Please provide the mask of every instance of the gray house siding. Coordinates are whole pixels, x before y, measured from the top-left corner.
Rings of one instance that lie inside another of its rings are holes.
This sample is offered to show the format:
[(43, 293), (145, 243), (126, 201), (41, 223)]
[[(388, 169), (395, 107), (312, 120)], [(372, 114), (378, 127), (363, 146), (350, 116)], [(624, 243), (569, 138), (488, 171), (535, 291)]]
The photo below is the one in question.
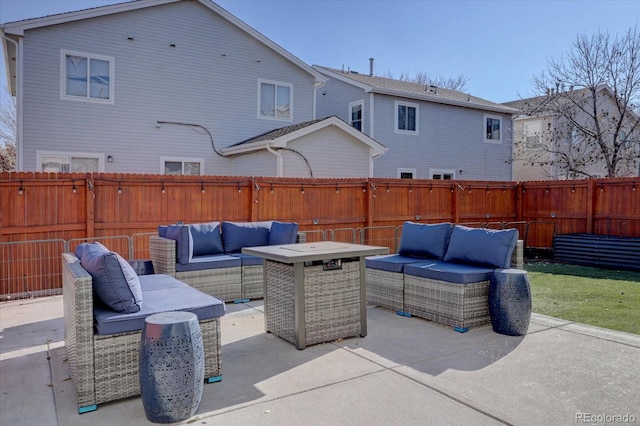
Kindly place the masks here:
[(277, 172), (277, 159), (275, 155), (266, 151), (254, 153), (248, 155), (242, 155), (234, 158), (232, 164), (232, 175), (241, 176), (276, 176)]
[[(488, 113), (502, 118), (502, 144), (484, 143), (484, 111), (393, 97), (375, 93), (375, 138), (390, 149), (384, 156), (377, 160), (374, 172), (375, 177), (397, 178), (397, 168), (405, 168), (416, 169), (416, 178), (423, 179), (430, 178), (429, 169), (439, 169), (454, 170), (456, 179), (484, 180), (511, 180), (511, 165), (506, 162), (511, 157), (511, 116), (504, 114)], [(394, 113), (396, 100), (418, 104), (418, 135), (411, 135), (395, 133)]]
[[(36, 150), (99, 153), (113, 156), (113, 163), (105, 163), (105, 172), (159, 173), (161, 156), (204, 159), (206, 174), (228, 174), (232, 172), (232, 162), (215, 155), (207, 133), (185, 127), (166, 125), (156, 126), (157, 120), (192, 123), (204, 126), (212, 133), (216, 147), (221, 148), (272, 129), (313, 119), (313, 77), (202, 5), (190, 2), (181, 2), (26, 31), (24, 37), (24, 73), (23, 170), (37, 170)], [(112, 57), (115, 62), (115, 72), (111, 79), (115, 92), (113, 105), (60, 99), (61, 49)], [(293, 85), (292, 122), (257, 119), (258, 79), (282, 82)]]
[(369, 94), (365, 94), (364, 90), (336, 79), (330, 79), (323, 87), (318, 90), (317, 99), (317, 116), (320, 117), (335, 115), (344, 121), (350, 123), (349, 103), (364, 100), (363, 121), (363, 126), (362, 131), (370, 136), (369, 130), (370, 122), (369, 116), (364, 114), (369, 111)]

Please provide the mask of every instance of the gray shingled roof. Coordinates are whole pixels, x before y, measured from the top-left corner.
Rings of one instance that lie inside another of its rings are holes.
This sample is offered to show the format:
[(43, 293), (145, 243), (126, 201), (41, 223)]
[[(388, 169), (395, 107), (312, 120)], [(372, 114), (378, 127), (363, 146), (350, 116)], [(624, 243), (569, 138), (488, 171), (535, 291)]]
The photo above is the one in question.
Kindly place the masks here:
[(388, 78), (359, 73), (352, 71), (348, 72), (336, 69), (314, 65), (314, 68), (320, 71), (326, 70), (365, 85), (369, 86), (374, 89), (389, 90), (399, 92), (410, 98), (414, 97), (419, 99), (423, 99), (427, 96), (435, 100), (440, 99), (444, 104), (448, 101), (455, 102), (456, 105), (468, 103), (470, 107), (483, 107), (489, 109), (500, 109), (511, 108), (506, 105), (489, 101), (469, 94), (454, 90)]
[(304, 128), (324, 120), (328, 119), (330, 117), (323, 117), (325, 118), (318, 119), (296, 124), (289, 126), (273, 130), (231, 145), (229, 147), (237, 146), (239, 145), (258, 142), (265, 141), (271, 141)]

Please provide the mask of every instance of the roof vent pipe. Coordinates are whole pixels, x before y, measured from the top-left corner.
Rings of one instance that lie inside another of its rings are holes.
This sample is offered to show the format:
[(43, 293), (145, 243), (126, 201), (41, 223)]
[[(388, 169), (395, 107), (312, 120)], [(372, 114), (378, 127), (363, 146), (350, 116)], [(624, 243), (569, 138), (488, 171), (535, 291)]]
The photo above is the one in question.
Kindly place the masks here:
[(369, 58), (370, 65), (370, 69), (369, 76), (372, 77), (373, 77), (373, 68), (374, 58), (370, 57), (372, 58)]

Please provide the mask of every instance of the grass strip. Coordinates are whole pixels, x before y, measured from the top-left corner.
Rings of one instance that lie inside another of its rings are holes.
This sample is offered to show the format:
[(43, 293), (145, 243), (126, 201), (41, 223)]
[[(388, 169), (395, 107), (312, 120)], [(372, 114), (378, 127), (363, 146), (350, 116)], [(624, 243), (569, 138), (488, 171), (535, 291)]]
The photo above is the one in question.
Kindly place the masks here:
[(640, 273), (632, 271), (623, 271), (582, 266), (539, 262), (526, 264), (531, 286), (533, 312), (567, 320), (640, 335)]

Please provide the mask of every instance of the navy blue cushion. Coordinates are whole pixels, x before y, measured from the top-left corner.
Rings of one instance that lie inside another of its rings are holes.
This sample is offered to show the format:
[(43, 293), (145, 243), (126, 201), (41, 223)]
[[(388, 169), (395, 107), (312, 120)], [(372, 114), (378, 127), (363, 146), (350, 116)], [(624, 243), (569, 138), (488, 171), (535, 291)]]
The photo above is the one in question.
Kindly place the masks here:
[(129, 263), (116, 253), (110, 251), (99, 242), (80, 244), (76, 249), (76, 255), (79, 259), (82, 266), (92, 277), (93, 292), (101, 302), (113, 311), (124, 313), (135, 313), (141, 309), (143, 299), (138, 276)]
[(231, 253), (240, 252), (242, 247), (261, 246), (268, 245), (269, 235), (269, 231), (271, 226), (271, 222), (247, 222), (243, 223), (231, 222), (222, 222), (222, 235), (225, 253)]
[(450, 282), (450, 283), (465, 284), (486, 281), (490, 280), (494, 269), (492, 268), (470, 265), (451, 263), (440, 261), (430, 261), (432, 262), (414, 263), (406, 266), (403, 272), (407, 275), (416, 276), (434, 280)]
[(446, 261), (471, 264), (499, 268), (509, 268), (512, 254), (517, 242), (518, 236), (518, 229), (495, 230), (478, 228), (472, 228), (456, 225), (452, 232), (448, 249), (444, 259)]
[(235, 267), (241, 267), (241, 260), (237, 257), (225, 254), (219, 254), (217, 255), (203, 256), (193, 257), (190, 263), (184, 264), (176, 263), (176, 271), (179, 272), (195, 271), (202, 270)]
[(438, 259), (441, 260), (445, 255), (453, 226), (451, 223), (430, 224), (421, 224), (408, 221), (403, 224), (402, 233), (398, 253), (403, 256), (409, 256)]
[[(176, 261), (179, 263), (189, 263), (193, 255), (193, 244), (190, 231), (189, 230), (189, 226), (185, 225), (167, 225), (165, 233), (165, 237), (176, 241)], [(159, 227), (159, 234), (161, 232)]]
[(97, 334), (104, 335), (142, 330), (145, 318), (150, 315), (157, 313), (171, 311), (184, 311), (191, 312), (197, 315), (199, 321), (220, 317), (225, 314), (226, 306), (222, 300), (199, 291), (167, 275), (158, 274), (141, 276), (140, 282), (145, 303), (140, 311), (132, 314), (123, 314), (108, 310), (100, 306), (94, 307), (94, 317), (96, 321)]
[(242, 266), (246, 266), (263, 265), (264, 263), (264, 259), (260, 257), (254, 255), (239, 253), (234, 253), (231, 257), (236, 257), (240, 259), (241, 260), (241, 264)]
[(193, 256), (203, 256), (223, 253), (223, 248), (222, 239), (220, 231), (220, 222), (210, 222), (208, 223), (190, 224), (189, 228), (191, 235), (193, 246)]
[(296, 239), (299, 227), (297, 223), (286, 223), (274, 221), (271, 225), (268, 241), (268, 245), (292, 244), (296, 242)]
[(387, 272), (402, 273), (406, 264), (422, 262), (424, 259), (413, 257), (402, 256), (397, 254), (392, 254), (390, 255), (383, 255), (366, 257), (365, 262), (366, 268), (387, 271)]

